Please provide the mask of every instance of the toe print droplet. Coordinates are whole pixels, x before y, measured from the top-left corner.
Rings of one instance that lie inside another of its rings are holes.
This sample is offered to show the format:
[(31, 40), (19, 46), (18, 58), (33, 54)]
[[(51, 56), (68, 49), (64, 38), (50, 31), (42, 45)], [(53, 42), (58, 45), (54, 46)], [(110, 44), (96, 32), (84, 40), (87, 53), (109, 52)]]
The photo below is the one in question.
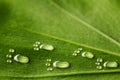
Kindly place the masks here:
[(79, 48), (73, 52), (72, 55), (74, 56), (78, 56), (78, 54), (84, 49), (81, 48)]

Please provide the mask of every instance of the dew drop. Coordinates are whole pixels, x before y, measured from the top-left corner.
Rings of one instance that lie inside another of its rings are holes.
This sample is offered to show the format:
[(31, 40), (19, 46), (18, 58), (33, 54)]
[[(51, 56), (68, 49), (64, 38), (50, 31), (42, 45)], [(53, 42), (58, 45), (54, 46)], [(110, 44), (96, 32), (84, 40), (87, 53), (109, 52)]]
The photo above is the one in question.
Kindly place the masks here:
[(7, 59), (6, 63), (7, 62), (8, 63), (12, 63), (12, 60), (11, 59)]
[(80, 48), (78, 48), (79, 51), (80, 49), (80, 51), (84, 49)]
[(51, 62), (52, 60), (51, 59), (47, 59), (46, 61)]
[(103, 62), (103, 58), (97, 58), (97, 62)]
[(100, 65), (100, 63), (98, 62), (94, 63), (97, 65)]
[(60, 68), (69, 68), (70, 67), (70, 63), (66, 61), (56, 61), (53, 63), (53, 67)]
[(39, 45), (42, 44), (38, 41), (36, 41), (35, 44)]
[(83, 52), (82, 55), (82, 57), (93, 58), (94, 58), (94, 55), (90, 52)]
[(40, 45), (36, 44), (33, 44), (33, 47), (38, 47)]
[(48, 71), (53, 71), (53, 68), (52, 67), (48, 67), (47, 70)]
[(9, 49), (10, 54), (11, 53), (14, 53), (16, 51), (13, 49)]
[(11, 54), (7, 54), (6, 57), (8, 58), (12, 58), (12, 55)]
[(49, 63), (44, 64), (49, 67), (50, 66), (52, 65)]
[(104, 67), (100, 66), (95, 67), (100, 70), (103, 69), (103, 68)]
[(74, 56), (78, 56), (78, 54), (74, 52), (72, 55)]
[(42, 44), (41, 46), (40, 44), (40, 49), (49, 50), (50, 51), (54, 50), (54, 49), (53, 45), (47, 44)]
[(111, 61), (106, 61), (103, 65), (104, 67), (109, 68), (117, 68), (118, 67), (118, 63), (114, 61), (110, 62)]
[(14, 56), (14, 60), (21, 63), (28, 63), (29, 62), (29, 58), (27, 56), (23, 56), (23, 55), (18, 54)]
[(35, 47), (34, 49), (35, 51), (39, 51), (39, 48)]
[(79, 50), (75, 50), (74, 53), (80, 53), (80, 51)]

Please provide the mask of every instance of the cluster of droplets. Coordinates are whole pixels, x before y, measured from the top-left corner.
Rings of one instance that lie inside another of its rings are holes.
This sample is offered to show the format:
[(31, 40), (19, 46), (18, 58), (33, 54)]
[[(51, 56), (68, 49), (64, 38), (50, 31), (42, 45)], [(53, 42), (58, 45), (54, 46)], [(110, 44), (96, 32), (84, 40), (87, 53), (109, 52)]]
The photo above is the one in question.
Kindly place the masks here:
[(96, 63), (96, 68), (99, 70), (103, 69), (102, 62), (103, 64), (103, 58), (97, 58), (96, 62), (95, 65)]
[(7, 61), (5, 62), (10, 63), (14, 62), (13, 61), (13, 60), (20, 63), (28, 63), (29, 62), (29, 58), (26, 56), (19, 54), (17, 54), (13, 56), (13, 53), (15, 53), (15, 50), (13, 49), (9, 49), (9, 54), (6, 55)]
[(82, 48), (78, 48), (78, 49), (74, 51), (72, 55), (74, 56), (78, 56), (78, 55), (83, 49)]
[(42, 44), (41, 42), (37, 41), (33, 44), (34, 49), (33, 47), (33, 49), (36, 51), (40, 51), (38, 50), (42, 49), (50, 51), (54, 50), (54, 49), (53, 45), (47, 44)]
[(12, 56), (13, 58), (12, 54), (16, 51), (13, 49), (9, 49), (9, 54), (6, 55), (7, 60), (5, 61), (8, 63), (12, 63)]
[[(96, 67), (98, 70), (102, 70), (104, 68), (109, 68), (107, 69), (112, 68), (116, 68), (120, 65), (115, 61), (106, 61), (104, 62), (103, 58), (97, 58), (96, 63), (95, 62), (96, 66)], [(91, 52), (85, 51), (84, 52), (82, 48), (78, 48), (78, 49), (74, 51), (72, 55), (74, 56), (78, 56), (78, 54), (81, 54), (82, 57), (91, 59), (95, 57), (95, 55)]]
[(70, 67), (70, 63), (66, 61), (54, 61), (53, 63), (51, 59), (47, 59), (46, 61), (47, 61), (45, 65), (46, 65), (47, 69), (47, 71), (53, 71), (54, 68), (65, 69), (69, 68)]

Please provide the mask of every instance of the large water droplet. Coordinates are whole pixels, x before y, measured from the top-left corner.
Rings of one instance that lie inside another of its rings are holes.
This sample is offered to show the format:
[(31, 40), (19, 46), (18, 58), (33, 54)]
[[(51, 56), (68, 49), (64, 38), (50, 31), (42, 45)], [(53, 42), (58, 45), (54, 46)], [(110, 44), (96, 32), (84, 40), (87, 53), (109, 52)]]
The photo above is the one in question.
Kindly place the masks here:
[(53, 71), (53, 68), (52, 67), (48, 67), (47, 70), (48, 71)]
[(8, 63), (12, 63), (12, 60), (11, 59), (7, 59), (6, 63), (7, 62)]
[(66, 68), (70, 67), (70, 63), (66, 61), (56, 61), (53, 63), (53, 67), (60, 68)]
[(47, 44), (42, 44), (41, 46), (40, 44), (40, 49), (49, 50), (50, 51), (54, 50), (54, 49), (53, 45)]
[(103, 69), (103, 68), (104, 67), (100, 66), (95, 67), (100, 70)]
[(90, 52), (83, 52), (82, 55), (82, 57), (93, 58), (94, 58), (94, 54), (93, 54)]
[(115, 61), (109, 62), (111, 61), (106, 61), (103, 65), (104, 67), (109, 68), (117, 68), (118, 67), (118, 63)]
[(29, 62), (29, 58), (27, 56), (23, 56), (23, 55), (18, 54), (14, 56), (14, 60), (21, 63), (28, 63)]
[(103, 58), (97, 58), (97, 62), (103, 62)]
[(13, 49), (9, 49), (10, 54), (11, 53), (14, 53), (16, 51)]
[(12, 58), (12, 55), (11, 54), (7, 54), (6, 57), (8, 58)]

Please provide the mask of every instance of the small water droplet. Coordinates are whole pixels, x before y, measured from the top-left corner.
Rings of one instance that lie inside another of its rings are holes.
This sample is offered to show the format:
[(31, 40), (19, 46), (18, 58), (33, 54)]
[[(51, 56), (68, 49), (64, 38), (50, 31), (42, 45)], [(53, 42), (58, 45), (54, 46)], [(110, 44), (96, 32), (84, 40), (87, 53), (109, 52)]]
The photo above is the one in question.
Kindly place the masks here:
[(78, 48), (79, 51), (80, 49), (80, 51), (84, 49), (80, 48)]
[(40, 45), (36, 44), (33, 44), (33, 47), (38, 47)]
[(49, 67), (50, 66), (52, 65), (49, 63), (44, 64)]
[(72, 55), (74, 56), (78, 56), (78, 54), (74, 52)]
[(10, 54), (11, 53), (14, 53), (16, 51), (13, 49), (9, 49)]
[(6, 57), (8, 58), (12, 58), (12, 55), (11, 54), (7, 54)]
[(103, 62), (103, 58), (97, 58), (97, 62)]
[(27, 56), (23, 56), (23, 55), (18, 54), (14, 56), (14, 60), (21, 63), (28, 63), (29, 62), (29, 58)]
[(100, 70), (103, 69), (103, 68), (104, 67), (100, 66), (95, 67)]
[(83, 52), (82, 55), (82, 57), (93, 58), (94, 58), (94, 54), (93, 54), (90, 52)]
[(98, 62), (94, 63), (97, 65), (100, 65), (100, 63)]
[(46, 61), (51, 62), (52, 60), (51, 59), (47, 59)]
[(118, 67), (118, 63), (115, 61), (109, 62), (111, 61), (106, 61), (103, 65), (104, 67), (109, 68), (117, 68)]
[(8, 63), (12, 63), (12, 60), (11, 59), (7, 59), (6, 63), (7, 62)]
[(69, 68), (70, 67), (70, 63), (66, 61), (56, 61), (53, 63), (53, 67), (60, 68)]
[(54, 49), (53, 45), (47, 44), (42, 44), (41, 46), (40, 44), (40, 49), (49, 50), (50, 51), (54, 50)]
[(39, 51), (39, 48), (35, 47), (34, 49), (35, 51)]
[(38, 41), (36, 41), (35, 44), (39, 45), (42, 44)]
[(47, 70), (48, 71), (53, 71), (53, 68), (52, 67), (48, 67)]
[(80, 50), (75, 50), (74, 53), (80, 53)]

